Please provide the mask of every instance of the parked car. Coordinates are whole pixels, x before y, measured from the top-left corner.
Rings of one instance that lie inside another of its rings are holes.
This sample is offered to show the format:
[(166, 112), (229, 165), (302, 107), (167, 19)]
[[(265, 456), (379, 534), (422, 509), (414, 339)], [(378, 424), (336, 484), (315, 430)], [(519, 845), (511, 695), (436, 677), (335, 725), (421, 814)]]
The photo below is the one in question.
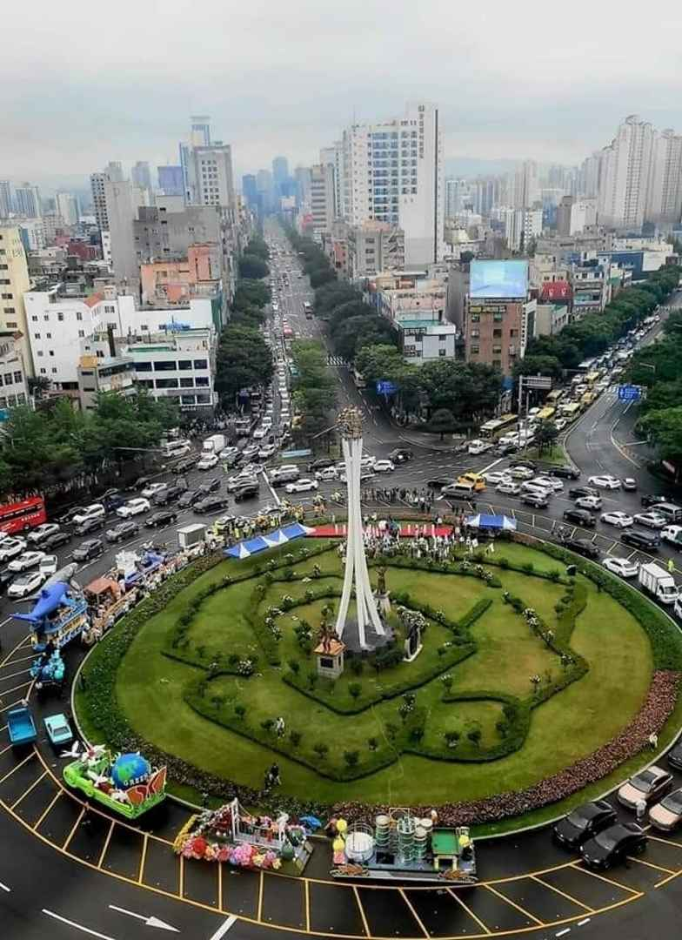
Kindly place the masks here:
[(682, 549), (682, 526), (678, 525), (668, 525), (660, 532), (661, 539), (679, 549)]
[(53, 554), (46, 554), (41, 560), (39, 564), (39, 571), (43, 574), (46, 579), (57, 573), (59, 566), (59, 561), (57, 555)]
[(127, 518), (144, 513), (149, 511), (151, 507), (149, 499), (140, 497), (129, 500), (124, 506), (119, 507), (116, 512), (117, 515), (122, 518)]
[(196, 469), (202, 471), (206, 471), (215, 467), (219, 462), (219, 458), (217, 454), (204, 454), (196, 465)]
[(674, 503), (674, 498), (666, 495), (655, 495), (649, 494), (647, 495), (643, 495), (640, 500), (642, 507), (647, 508), (654, 506), (658, 503), (666, 503), (664, 502)]
[(106, 538), (109, 543), (116, 543), (134, 537), (139, 533), (139, 528), (138, 524), (132, 521), (123, 521), (106, 531)]
[(42, 549), (51, 551), (71, 541), (73, 534), (67, 530), (61, 529), (60, 530), (47, 537), (42, 544)]
[(641, 828), (634, 823), (626, 823), (611, 826), (603, 830), (584, 844), (581, 849), (582, 859), (588, 868), (603, 870), (609, 869), (614, 865), (624, 861), (628, 856), (641, 854), (645, 851), (647, 843), (647, 836)]
[(391, 460), (385, 459), (380, 459), (375, 462), (373, 466), (374, 473), (378, 473), (393, 472), (395, 469), (395, 465)]
[(172, 466), (171, 472), (175, 474), (184, 474), (194, 469), (196, 464), (196, 457), (192, 455), (193, 456), (184, 457)]
[(622, 486), (623, 490), (632, 492), (637, 490), (637, 481), (633, 478), (627, 477), (622, 480)]
[(673, 776), (669, 771), (655, 766), (651, 766), (632, 777), (617, 790), (617, 798), (621, 805), (634, 810), (639, 802), (643, 800), (648, 804), (655, 803), (672, 788)]
[(38, 526), (27, 535), (27, 541), (32, 544), (35, 545), (43, 543), (50, 536), (55, 534), (61, 530), (59, 524), (53, 523), (47, 523)]
[(513, 480), (527, 481), (532, 480), (535, 475), (535, 470), (528, 466), (519, 465), (513, 467), (510, 471), (509, 475)]
[(496, 486), (496, 491), (501, 494), (513, 496), (518, 496), (522, 490), (520, 484), (509, 479), (505, 479)]
[(563, 512), (563, 519), (576, 525), (589, 528), (595, 527), (596, 523), (596, 519), (594, 515), (587, 510), (581, 509), (570, 509)]
[(277, 450), (277, 446), (273, 443), (274, 444), (267, 444), (261, 447), (258, 452), (258, 460), (265, 461), (269, 459), (274, 456)]
[(304, 492), (314, 491), (318, 489), (319, 485), (316, 479), (304, 478), (290, 483), (285, 486), (286, 492), (290, 494)]
[(217, 512), (227, 507), (229, 503), (229, 499), (227, 496), (215, 495), (211, 495), (205, 497), (197, 502), (193, 508), (196, 513), (204, 513)]
[(593, 487), (585, 486), (581, 486), (577, 487), (569, 488), (568, 494), (569, 498), (576, 499), (590, 496), (599, 497), (599, 491)]
[(157, 493), (153, 499), (154, 504), (158, 506), (164, 506), (178, 499), (187, 491), (188, 487), (185, 482), (179, 482), (170, 485), (165, 489)]
[(562, 542), (563, 546), (589, 559), (598, 559), (600, 554), (599, 550), (593, 542), (587, 539), (575, 538), (567, 539)]
[(562, 481), (556, 477), (539, 475), (533, 478), (530, 482), (535, 483), (540, 486), (549, 491), (558, 492), (562, 492), (564, 488), (564, 485)]
[(634, 548), (649, 552), (657, 551), (660, 544), (660, 539), (656, 533), (644, 532), (635, 530), (625, 531), (621, 536), (621, 542)]
[(15, 572), (10, 571), (8, 568), (3, 568), (5, 569), (0, 570), (0, 594), (4, 594), (13, 580), (16, 576)]
[(666, 517), (658, 513), (653, 510), (635, 514), (634, 519), (635, 522), (646, 527), (659, 530), (664, 528), (667, 523)]
[(617, 814), (613, 807), (604, 800), (597, 800), (578, 807), (557, 823), (553, 829), (554, 840), (563, 846), (573, 849), (578, 849), (588, 839), (594, 836), (599, 832), (617, 822)]
[(326, 469), (326, 468), (333, 467), (335, 462), (333, 458), (326, 457), (322, 457), (314, 460), (307, 465), (307, 472), (314, 472)]
[(530, 492), (524, 493), (521, 497), (521, 502), (524, 504), (534, 508), (546, 508), (549, 504), (549, 500), (547, 495), (541, 491), (536, 492)]
[(68, 525), (73, 523), (74, 517), (85, 512), (87, 507), (81, 505), (77, 506), (74, 506), (57, 516), (55, 521), (61, 525)]
[(177, 511), (173, 509), (161, 509), (150, 514), (145, 520), (145, 526), (151, 528), (174, 524), (177, 519)]
[(676, 769), (682, 770), (682, 738), (680, 738), (668, 754), (668, 763)]
[(40, 562), (46, 553), (42, 551), (31, 550), (23, 553), (8, 563), (8, 569), (14, 572), (22, 572), (34, 567), (38, 566)]
[(46, 716), (43, 721), (46, 733), (51, 745), (56, 748), (62, 748), (72, 742), (74, 738), (73, 732), (66, 716), (62, 713), (53, 715)]
[(335, 466), (329, 466), (315, 472), (315, 478), (320, 481), (333, 481), (338, 480), (339, 474)]
[(575, 502), (576, 508), (591, 510), (597, 511), (601, 509), (603, 504), (600, 496), (585, 496), (578, 498)]
[(486, 484), (493, 485), (495, 486), (503, 482), (510, 481), (511, 479), (508, 470), (496, 470), (492, 471), (489, 471), (482, 474)]
[(73, 532), (74, 535), (81, 536), (89, 533), (90, 532), (97, 531), (103, 528), (105, 523), (105, 517), (92, 517), (94, 518), (87, 519), (78, 525), (74, 527)]
[(8, 538), (0, 541), (0, 563), (7, 561), (20, 555), (24, 552), (27, 542), (22, 538)]
[(40, 588), (46, 579), (46, 576), (38, 569), (23, 573), (14, 578), (7, 590), (7, 594), (8, 598), (17, 599), (23, 598), (33, 593)]
[(104, 549), (104, 543), (99, 539), (91, 539), (83, 542), (73, 551), (72, 556), (76, 561), (88, 561), (102, 554)]
[(581, 474), (580, 470), (571, 466), (564, 465), (562, 466), (555, 466), (551, 467), (546, 471), (549, 475), (565, 479), (576, 480), (580, 478)]
[(259, 492), (259, 484), (257, 480), (252, 480), (254, 481), (244, 483), (234, 490), (233, 495), (234, 500), (238, 502), (243, 500), (257, 497)]
[(636, 577), (639, 571), (639, 563), (622, 558), (606, 557), (602, 563), (606, 569), (619, 576), (626, 579)]
[(142, 490), (142, 495), (147, 499), (153, 499), (156, 494), (168, 489), (168, 483), (151, 483)]
[(214, 477), (199, 485), (196, 491), (202, 497), (206, 496), (219, 490), (221, 486), (221, 479), (217, 477)]
[(673, 831), (679, 827), (682, 822), (682, 789), (676, 789), (664, 797), (663, 800), (652, 807), (649, 812), (649, 820), (654, 827), (663, 831)]
[(595, 475), (588, 478), (588, 484), (596, 487), (600, 489), (606, 489), (613, 490), (621, 488), (621, 480), (611, 475)]
[(610, 511), (601, 514), (600, 518), (602, 522), (621, 528), (624, 528), (632, 526), (634, 521), (633, 517), (623, 511)]
[(494, 445), (492, 442), (475, 439), (475, 440), (470, 441), (467, 448), (469, 455), (476, 456), (480, 455), (492, 449)]
[(101, 503), (94, 503), (86, 507), (80, 512), (74, 515), (71, 520), (74, 525), (78, 526), (92, 519), (102, 519), (106, 513), (105, 506)]

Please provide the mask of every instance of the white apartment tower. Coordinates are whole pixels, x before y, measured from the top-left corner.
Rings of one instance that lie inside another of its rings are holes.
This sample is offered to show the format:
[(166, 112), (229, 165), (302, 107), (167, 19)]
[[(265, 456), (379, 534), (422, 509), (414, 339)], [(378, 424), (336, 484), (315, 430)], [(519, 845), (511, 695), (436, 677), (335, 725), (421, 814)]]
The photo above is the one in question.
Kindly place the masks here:
[(334, 166), (330, 163), (321, 163), (310, 168), (310, 198), (313, 229), (316, 234), (331, 233), (332, 226), (335, 216)]
[(658, 223), (679, 223), (682, 212), (682, 136), (676, 135), (672, 129), (666, 129), (657, 135), (653, 147), (653, 152), (649, 191), (645, 216), (647, 221)]
[(105, 172), (91, 174), (90, 179), (92, 200), (96, 221), (100, 231), (108, 231), (109, 227), (106, 199), (106, 184), (109, 178)]
[(619, 126), (613, 142), (601, 152), (601, 167), (598, 208), (600, 224), (620, 231), (639, 230), (645, 220), (648, 198), (656, 132), (650, 123), (641, 121), (637, 115), (631, 115)]
[(407, 104), (404, 114), (399, 118), (372, 124), (354, 124), (343, 132), (343, 178), (341, 182), (343, 215), (351, 225), (360, 225), (367, 221), (374, 220), (399, 226), (405, 233), (405, 267), (415, 267), (442, 260), (444, 243), (443, 171), (442, 141), (438, 108), (428, 103)]

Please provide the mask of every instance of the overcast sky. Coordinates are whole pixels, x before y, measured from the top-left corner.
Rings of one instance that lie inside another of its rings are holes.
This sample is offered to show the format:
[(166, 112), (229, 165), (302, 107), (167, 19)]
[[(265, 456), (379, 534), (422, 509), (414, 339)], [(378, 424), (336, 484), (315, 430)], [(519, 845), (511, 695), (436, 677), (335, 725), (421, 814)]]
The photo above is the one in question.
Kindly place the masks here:
[(287, 155), (291, 164), (316, 162), (319, 147), (335, 139), (348, 122), (399, 115), (406, 100), (427, 99), (440, 105), (446, 158), (521, 159), (574, 163), (610, 140), (620, 119), (635, 112), (659, 127), (682, 129), (682, 8), (678, 0), (659, 0), (650, 10), (630, 0), (578, 0), (557, 6), (544, 0), (493, 0), (475, 4), (441, 0), (348, 0), (339, 5), (323, 0), (120, 0), (112, 2), (36, 0), (32, 3), (3, 3), (0, 67), (0, 177), (43, 180), (56, 174), (75, 176), (101, 168), (108, 160), (177, 162), (177, 141), (188, 134), (189, 113), (210, 113), (214, 137), (232, 143), (237, 175), (269, 164), (275, 154)]

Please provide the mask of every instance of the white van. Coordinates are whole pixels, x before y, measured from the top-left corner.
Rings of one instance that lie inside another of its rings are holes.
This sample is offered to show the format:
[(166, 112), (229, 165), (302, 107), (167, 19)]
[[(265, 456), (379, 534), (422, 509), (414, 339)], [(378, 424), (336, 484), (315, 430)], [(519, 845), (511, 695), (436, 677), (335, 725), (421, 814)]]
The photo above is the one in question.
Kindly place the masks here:
[(164, 456), (167, 458), (178, 458), (190, 453), (192, 448), (189, 441), (181, 440), (169, 441), (164, 444)]

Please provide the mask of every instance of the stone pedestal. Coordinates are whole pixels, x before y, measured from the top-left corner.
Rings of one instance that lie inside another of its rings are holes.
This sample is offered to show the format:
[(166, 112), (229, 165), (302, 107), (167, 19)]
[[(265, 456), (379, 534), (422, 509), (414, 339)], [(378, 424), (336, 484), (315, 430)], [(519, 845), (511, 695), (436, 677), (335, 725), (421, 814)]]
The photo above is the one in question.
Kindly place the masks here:
[(338, 679), (342, 674), (344, 670), (344, 654), (347, 646), (342, 642), (333, 638), (332, 640), (326, 643), (321, 643), (313, 650), (317, 660), (317, 671), (320, 676), (334, 680)]
[(409, 662), (414, 661), (422, 650), (423, 646), (421, 639), (421, 629), (416, 627), (411, 630), (404, 642), (404, 661)]
[(390, 592), (387, 591), (383, 593), (376, 592), (374, 596), (379, 610), (384, 617), (387, 617), (391, 609)]

